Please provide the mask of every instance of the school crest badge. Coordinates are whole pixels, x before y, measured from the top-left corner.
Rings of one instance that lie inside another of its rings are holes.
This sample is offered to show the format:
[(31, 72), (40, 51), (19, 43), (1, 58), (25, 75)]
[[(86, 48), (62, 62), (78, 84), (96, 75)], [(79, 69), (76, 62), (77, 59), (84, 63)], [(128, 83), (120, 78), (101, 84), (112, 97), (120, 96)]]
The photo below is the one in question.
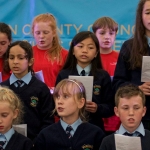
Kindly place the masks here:
[(99, 95), (100, 93), (101, 86), (99, 85), (94, 85), (93, 89), (94, 87), (94, 95)]
[(38, 98), (33, 96), (32, 95), (30, 104), (32, 107), (36, 107), (38, 103)]
[(83, 150), (92, 150), (93, 149), (93, 145), (86, 144), (88, 145), (84, 144), (82, 147)]

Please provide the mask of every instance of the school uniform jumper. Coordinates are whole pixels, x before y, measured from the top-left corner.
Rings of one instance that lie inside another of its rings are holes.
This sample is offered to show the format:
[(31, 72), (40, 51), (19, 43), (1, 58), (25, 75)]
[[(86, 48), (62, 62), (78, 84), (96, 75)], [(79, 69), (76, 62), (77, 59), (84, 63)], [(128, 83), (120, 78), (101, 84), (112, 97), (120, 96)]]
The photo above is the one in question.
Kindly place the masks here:
[(55, 85), (56, 78), (59, 72), (62, 68), (66, 60), (66, 59), (68, 52), (68, 51), (62, 48), (61, 53), (60, 51), (60, 56), (62, 60), (62, 62), (57, 63), (57, 62), (55, 59), (53, 63), (50, 59), (49, 61), (46, 54), (47, 52), (47, 50), (42, 50), (37, 47), (37, 45), (33, 47), (34, 57), (34, 64), (33, 68), (35, 72), (42, 70), (44, 78), (44, 80), (48, 87), (54, 87)]
[[(99, 150), (116, 150), (115, 143), (115, 141), (114, 134), (112, 134), (104, 138), (102, 142)], [(141, 139), (141, 144), (142, 150), (149, 150), (150, 148), (150, 141), (149, 143), (150, 135), (150, 131), (149, 131), (145, 129), (145, 136), (140, 137)]]
[[(96, 112), (94, 113), (89, 113), (89, 122), (100, 127), (103, 131), (104, 129), (104, 124), (102, 118), (109, 117), (113, 115), (114, 113), (113, 108), (114, 102), (114, 98), (112, 94), (111, 81), (109, 74), (104, 70), (100, 70), (96, 72), (96, 77), (98, 78), (94, 78), (93, 85), (93, 92), (92, 101), (96, 103), (98, 107)], [(70, 71), (72, 70), (65, 69), (67, 70), (62, 70), (58, 75), (56, 80), (56, 84), (62, 80), (68, 78), (69, 76), (70, 75), (79, 76), (77, 69)], [(91, 76), (91, 73), (88, 75)]]
[(81, 123), (77, 128), (72, 138), (70, 139), (69, 140), (68, 136), (63, 128), (60, 123), (60, 121), (42, 130), (38, 136), (36, 141), (35, 144), (35, 150), (85, 150), (87, 149), (98, 150), (102, 140), (104, 136), (104, 134), (102, 130), (96, 126), (89, 123)]
[(31, 80), (28, 85), (26, 84), (22, 87), (18, 88), (13, 84), (10, 85), (10, 83), (9, 79), (4, 82), (0, 83), (0, 85), (9, 87), (12, 90), (19, 96), (22, 101), (24, 105), (24, 113), (25, 111), (23, 122), (21, 123), (26, 123), (27, 125), (27, 136), (31, 139), (33, 140), (38, 134), (41, 130), (42, 129), (51, 124), (54, 123), (54, 119), (52, 115), (51, 117), (51, 113), (54, 108), (54, 103), (51, 96), (49, 89), (46, 85), (46, 84), (36, 78), (37, 77), (32, 76)]
[[(125, 85), (129, 84), (131, 83), (136, 85), (139, 86), (143, 84), (143, 82), (141, 82), (141, 68), (131, 69), (130, 68), (131, 65), (130, 64), (128, 61), (130, 58), (130, 52), (132, 47), (133, 39), (131, 39), (124, 42), (120, 51), (116, 68), (113, 80), (113, 89), (115, 93), (119, 87)], [(143, 120), (150, 120), (150, 96), (147, 96), (146, 94), (146, 105), (147, 109), (146, 114), (143, 118)], [(147, 49), (150, 55), (150, 48), (148, 45), (148, 49)]]
[(15, 132), (10, 139), (6, 146), (5, 150), (32, 150), (33, 148), (33, 144), (31, 140), (21, 134), (16, 131)]

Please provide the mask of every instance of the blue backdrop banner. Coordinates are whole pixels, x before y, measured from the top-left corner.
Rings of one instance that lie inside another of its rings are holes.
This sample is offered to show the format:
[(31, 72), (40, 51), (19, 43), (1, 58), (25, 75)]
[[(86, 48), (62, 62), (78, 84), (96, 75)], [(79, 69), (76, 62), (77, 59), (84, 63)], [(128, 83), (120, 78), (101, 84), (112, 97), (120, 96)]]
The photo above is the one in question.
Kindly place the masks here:
[(49, 13), (53, 14), (56, 18), (58, 26), (58, 33), (60, 37), (62, 46), (68, 50), (70, 42), (76, 33), (84, 30), (88, 30), (92, 31), (91, 27), (94, 21), (103, 16), (108, 16), (114, 19), (118, 23), (119, 27), (115, 43), (113, 47), (114, 49), (119, 50), (123, 42), (129, 38), (131, 38), (134, 31), (134, 26), (136, 10), (139, 0), (0, 0), (0, 21), (8, 24), (11, 28), (13, 35), (13, 41), (18, 40), (25, 40), (29, 41), (32, 45), (36, 45), (32, 35), (31, 28), (32, 19), (37, 15), (44, 13)]

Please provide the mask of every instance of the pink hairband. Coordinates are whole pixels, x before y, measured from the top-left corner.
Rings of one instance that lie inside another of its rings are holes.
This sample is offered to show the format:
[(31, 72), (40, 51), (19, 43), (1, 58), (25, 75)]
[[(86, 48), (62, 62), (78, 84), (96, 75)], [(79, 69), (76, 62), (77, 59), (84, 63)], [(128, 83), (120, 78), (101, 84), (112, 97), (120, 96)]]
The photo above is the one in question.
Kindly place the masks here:
[(79, 87), (79, 88), (82, 93), (82, 88), (81, 87), (76, 81), (69, 79), (67, 80), (74, 83)]

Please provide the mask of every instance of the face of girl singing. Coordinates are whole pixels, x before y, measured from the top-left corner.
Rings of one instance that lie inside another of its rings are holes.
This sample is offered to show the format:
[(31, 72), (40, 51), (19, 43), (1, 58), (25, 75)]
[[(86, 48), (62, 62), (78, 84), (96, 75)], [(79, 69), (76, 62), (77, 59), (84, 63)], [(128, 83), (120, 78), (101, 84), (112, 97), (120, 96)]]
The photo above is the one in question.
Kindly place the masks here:
[(4, 55), (10, 43), (10, 42), (6, 34), (1, 32), (0, 33), (0, 58)]
[(18, 45), (11, 47), (10, 49), (8, 61), (9, 62), (9, 66), (11, 70), (15, 75), (18, 79), (20, 79), (28, 73), (28, 67), (32, 65), (33, 63), (33, 58), (30, 60), (28, 60), (27, 55), (24, 49), (22, 48)]
[(146, 34), (149, 38), (150, 36), (150, 1), (146, 1), (143, 7), (142, 16), (143, 24), (145, 27)]
[(16, 110), (18, 109), (14, 110), (10, 107), (10, 103), (8, 102), (0, 102), (0, 133), (3, 134), (7, 132), (11, 129), (13, 121), (17, 116), (18, 114), (18, 110)]
[(93, 38), (88, 37), (90, 38), (87, 38), (76, 45), (74, 47), (73, 56), (74, 54), (77, 60), (78, 65), (82, 67), (83, 68), (84, 68), (90, 64), (93, 59), (97, 56), (97, 51), (96, 46), (93, 40), (91, 39)]
[(41, 49), (46, 50), (52, 47), (53, 38), (54, 38), (56, 33), (52, 29), (49, 22), (37, 22), (36, 24), (35, 22), (33, 34), (38, 48)]

